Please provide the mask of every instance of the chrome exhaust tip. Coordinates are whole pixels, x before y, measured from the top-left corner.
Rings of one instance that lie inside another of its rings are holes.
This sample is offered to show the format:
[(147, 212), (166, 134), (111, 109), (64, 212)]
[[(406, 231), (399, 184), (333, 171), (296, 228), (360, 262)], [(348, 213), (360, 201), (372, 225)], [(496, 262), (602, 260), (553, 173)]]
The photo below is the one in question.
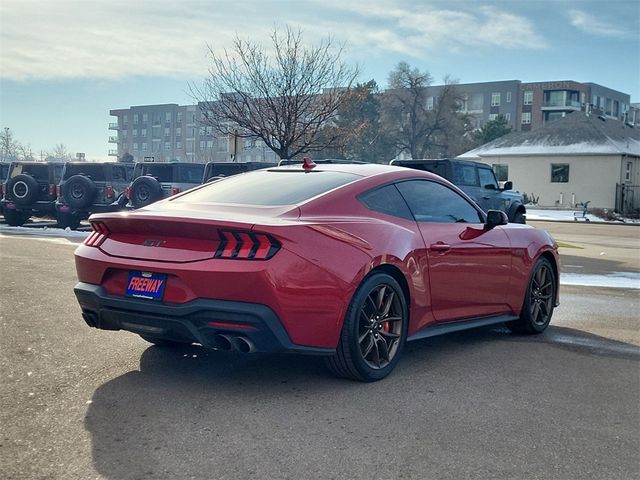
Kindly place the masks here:
[(245, 337), (233, 337), (233, 343), (235, 347), (239, 352), (244, 353), (252, 353), (256, 351), (254, 343), (249, 339)]
[(218, 334), (214, 337), (216, 342), (217, 348), (224, 351), (230, 351), (234, 349), (234, 343), (232, 337), (222, 334)]

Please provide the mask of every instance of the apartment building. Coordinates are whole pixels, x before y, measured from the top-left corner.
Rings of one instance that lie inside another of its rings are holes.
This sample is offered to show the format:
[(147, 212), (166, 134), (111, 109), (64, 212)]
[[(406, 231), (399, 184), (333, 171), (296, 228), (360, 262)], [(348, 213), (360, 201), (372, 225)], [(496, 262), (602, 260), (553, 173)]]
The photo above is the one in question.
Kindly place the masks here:
[[(126, 154), (132, 155), (134, 160), (205, 162), (212, 161), (253, 161), (278, 162), (277, 156), (260, 140), (241, 138), (233, 135), (221, 137), (211, 126), (204, 125), (201, 104), (193, 105), (162, 104), (158, 105), (135, 106), (125, 109), (110, 110), (110, 115), (116, 117), (116, 121), (108, 125), (115, 133), (109, 137), (109, 142), (118, 146), (109, 150), (109, 155), (121, 158)], [(630, 95), (593, 83), (582, 83), (573, 81), (523, 82), (519, 80), (459, 84), (455, 86), (461, 103), (461, 110), (473, 117), (476, 129), (503, 114), (513, 131), (528, 131), (565, 116), (574, 111), (581, 111), (633, 123), (640, 123), (639, 108), (631, 106)], [(435, 85), (427, 88), (426, 107), (433, 110), (444, 85)]]
[(252, 139), (245, 139), (235, 136), (221, 136), (214, 131), (213, 127), (203, 125), (203, 116), (200, 105), (159, 104), (157, 105), (133, 106), (127, 109), (110, 110), (110, 115), (116, 117), (116, 121), (109, 124), (109, 129), (115, 132), (109, 138), (109, 143), (117, 145), (117, 148), (109, 149), (109, 155), (120, 158), (128, 154), (137, 162), (143, 160), (158, 162), (178, 161), (191, 162), (257, 161), (276, 162), (276, 156), (263, 142)]

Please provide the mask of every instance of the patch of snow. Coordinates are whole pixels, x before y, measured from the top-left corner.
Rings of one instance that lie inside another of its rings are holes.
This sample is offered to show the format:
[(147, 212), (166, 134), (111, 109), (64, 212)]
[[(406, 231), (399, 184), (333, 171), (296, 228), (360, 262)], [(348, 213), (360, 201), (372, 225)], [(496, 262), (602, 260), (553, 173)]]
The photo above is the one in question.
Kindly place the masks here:
[[(552, 210), (531, 208), (527, 207), (526, 216), (527, 220), (550, 221), (575, 221), (576, 216), (573, 214), (578, 214), (578, 218), (577, 222), (587, 222), (582, 216), (581, 210)], [(590, 222), (621, 224), (620, 221), (604, 219), (592, 214), (587, 213), (586, 218), (588, 218)], [(624, 223), (640, 223), (640, 220), (636, 219), (623, 218)]]
[(44, 227), (46, 228), (32, 227), (13, 227), (8, 225), (0, 224), (0, 233), (4, 233), (31, 236), (46, 236), (55, 237), (78, 238), (87, 238), (91, 232), (78, 231), (70, 230), (67, 226), (67, 229), (54, 228)]
[(561, 285), (589, 286), (602, 287), (619, 288), (640, 289), (640, 272), (616, 272), (605, 275), (570, 273), (561, 273), (560, 280)]

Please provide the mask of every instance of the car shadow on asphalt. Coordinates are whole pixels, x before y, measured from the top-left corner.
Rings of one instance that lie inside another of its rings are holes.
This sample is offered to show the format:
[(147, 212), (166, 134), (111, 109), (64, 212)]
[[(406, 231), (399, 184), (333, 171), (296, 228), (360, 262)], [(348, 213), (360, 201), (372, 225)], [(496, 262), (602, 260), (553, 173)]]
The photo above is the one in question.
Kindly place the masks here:
[[(251, 458), (244, 471), (238, 471), (238, 452), (267, 451), (270, 455), (289, 454), (279, 450), (281, 441), (301, 449), (303, 455), (314, 455), (312, 447), (304, 442), (315, 440), (314, 431), (350, 428), (351, 418), (363, 416), (356, 423), (370, 421), (366, 412), (372, 408), (383, 416), (393, 417), (402, 414), (401, 410), (416, 409), (423, 415), (430, 404), (442, 404), (443, 396), (454, 394), (443, 403), (492, 395), (483, 385), (514, 383), (504, 371), (505, 363), (516, 364), (526, 357), (517, 368), (519, 376), (536, 375), (545, 362), (558, 363), (557, 358), (570, 350), (593, 352), (593, 344), (610, 346), (618, 343), (565, 328), (551, 327), (543, 335), (532, 337), (513, 335), (504, 328), (482, 328), (409, 343), (395, 372), (383, 381), (366, 384), (334, 378), (324, 369), (322, 358), (287, 355), (246, 355), (217, 352), (194, 346), (170, 349), (152, 346), (142, 352), (139, 371), (128, 372), (101, 385), (95, 392), (85, 418), (85, 427), (91, 436), (94, 467), (105, 477), (115, 479), (144, 478), (245, 478), (257, 475), (260, 458)], [(397, 406), (399, 394), (420, 397), (421, 402)], [(566, 337), (574, 337), (585, 341), (557, 341)], [(370, 441), (365, 434), (360, 441)]]

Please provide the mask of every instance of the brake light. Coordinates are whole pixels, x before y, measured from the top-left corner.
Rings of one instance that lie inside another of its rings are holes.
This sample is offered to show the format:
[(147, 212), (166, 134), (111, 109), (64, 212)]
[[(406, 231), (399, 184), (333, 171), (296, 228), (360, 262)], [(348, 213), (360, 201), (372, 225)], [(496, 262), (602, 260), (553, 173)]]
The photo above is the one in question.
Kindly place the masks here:
[(49, 184), (49, 188), (48, 192), (49, 196), (52, 196), (56, 194), (56, 185), (54, 184)]
[(131, 194), (130, 196), (131, 191), (131, 187), (129, 186), (128, 185), (125, 189), (125, 196), (129, 199), (131, 198)]
[(61, 192), (61, 188), (59, 184), (57, 187), (56, 185), (56, 195), (57, 197), (61, 197), (62, 196)]
[(180, 193), (180, 189), (177, 187), (173, 187), (171, 191), (171, 195), (175, 195), (179, 193)]
[(114, 195), (114, 190), (112, 186), (111, 185), (107, 185), (109, 186), (106, 186), (106, 194), (107, 198), (112, 198)]
[(220, 231), (219, 233), (221, 240), (218, 249), (214, 255), (214, 258), (257, 260), (266, 260), (272, 258), (280, 248), (280, 244), (270, 235), (251, 232), (242, 232)]
[(110, 232), (107, 226), (102, 222), (97, 221), (95, 222), (91, 222), (91, 226), (94, 231), (85, 239), (84, 244), (88, 246), (95, 247), (99, 247), (106, 239), (109, 236)]

